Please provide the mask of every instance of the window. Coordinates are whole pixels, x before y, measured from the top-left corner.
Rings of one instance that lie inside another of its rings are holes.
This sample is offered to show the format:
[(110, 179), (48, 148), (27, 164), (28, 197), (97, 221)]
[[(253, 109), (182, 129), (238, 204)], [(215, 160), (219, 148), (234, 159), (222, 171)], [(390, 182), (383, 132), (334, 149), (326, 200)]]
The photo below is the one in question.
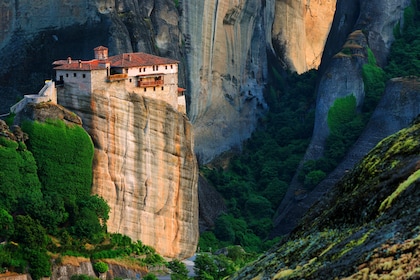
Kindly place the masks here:
[(165, 70), (169, 69), (168, 68), (167, 64), (166, 66), (165, 64)]
[(74, 75), (72, 76), (77, 77), (77, 74), (75, 73), (72, 74)]
[(132, 81), (131, 77), (129, 80), (130, 84)]
[(146, 70), (146, 68), (143, 68), (143, 72), (147, 71)]
[(142, 70), (142, 68), (139, 68), (139, 72), (143, 71)]
[(164, 90), (164, 87), (162, 85), (161, 90)]
[(158, 70), (158, 66), (156, 66), (156, 70)]
[(86, 74), (82, 74), (82, 77), (85, 78), (86, 78)]
[(153, 87), (153, 90), (156, 91), (156, 87)]
[(144, 92), (146, 92), (146, 90), (148, 89), (144, 88)]
[(70, 74), (66, 73), (66, 77), (69, 77), (69, 75)]
[(171, 65), (171, 69), (173, 69), (173, 65)]

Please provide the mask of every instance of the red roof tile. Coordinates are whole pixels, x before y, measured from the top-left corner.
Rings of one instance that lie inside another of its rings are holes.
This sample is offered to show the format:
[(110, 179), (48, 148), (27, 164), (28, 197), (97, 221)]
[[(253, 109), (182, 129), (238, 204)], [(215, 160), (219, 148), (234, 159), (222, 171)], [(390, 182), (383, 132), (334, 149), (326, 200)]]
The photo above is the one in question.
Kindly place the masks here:
[[(126, 68), (148, 66), (156, 65), (173, 64), (178, 64), (179, 61), (167, 58), (165, 58), (149, 54), (139, 52), (137, 53), (125, 53), (110, 57), (104, 60), (100, 60), (96, 59), (88, 61), (81, 61), (81, 66), (79, 60), (70, 60), (70, 64), (68, 60), (58, 60), (53, 63), (53, 65), (57, 66), (53, 69), (60, 70), (72, 70), (87, 71), (91, 70), (104, 69), (104, 63), (110, 63), (110, 67)], [(95, 48), (97, 49), (102, 47), (102, 46)]]

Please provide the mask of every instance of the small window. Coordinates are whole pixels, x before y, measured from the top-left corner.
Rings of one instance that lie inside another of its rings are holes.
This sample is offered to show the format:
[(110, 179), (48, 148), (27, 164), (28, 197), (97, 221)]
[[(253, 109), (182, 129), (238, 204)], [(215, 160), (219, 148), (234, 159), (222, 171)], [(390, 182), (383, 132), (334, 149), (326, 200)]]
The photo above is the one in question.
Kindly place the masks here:
[(69, 77), (69, 75), (70, 74), (66, 73), (66, 77)]
[(146, 68), (143, 68), (143, 72), (146, 72)]
[(164, 89), (163, 85), (161, 88), (162, 92)]
[(173, 65), (171, 65), (171, 69), (173, 69)]
[(77, 74), (75, 73), (72, 74), (74, 75), (72, 76), (77, 77)]
[(156, 66), (156, 70), (158, 70), (158, 66)]
[(86, 78), (86, 74), (82, 74), (82, 77), (85, 78)]
[(143, 71), (142, 70), (142, 68), (139, 68), (139, 72)]
[(130, 84), (132, 81), (131, 77), (129, 80)]
[(154, 87), (153, 90), (156, 91), (156, 87)]
[(166, 64), (165, 66), (165, 70), (169, 69), (168, 68)]
[(144, 92), (146, 92), (146, 90), (148, 89), (144, 88)]

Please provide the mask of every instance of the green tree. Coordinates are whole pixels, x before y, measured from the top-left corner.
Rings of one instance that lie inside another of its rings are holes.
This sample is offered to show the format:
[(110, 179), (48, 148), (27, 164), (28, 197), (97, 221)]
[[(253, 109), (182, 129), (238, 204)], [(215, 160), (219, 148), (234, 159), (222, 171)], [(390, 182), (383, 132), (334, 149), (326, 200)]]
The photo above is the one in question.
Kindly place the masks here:
[(14, 218), (14, 229), (15, 227), (14, 233), (11, 239), (25, 247), (32, 249), (36, 249), (45, 248), (48, 241), (45, 229), (42, 226), (39, 221), (33, 219), (28, 215), (23, 216), (19, 215)]
[(168, 268), (172, 271), (171, 276), (171, 280), (184, 280), (189, 279), (188, 276), (189, 271), (184, 263), (176, 259), (174, 259), (168, 263)]
[(25, 251), (26, 257), (29, 262), (29, 272), (32, 278), (36, 280), (40, 279), (43, 277), (47, 277), (51, 276), (51, 267), (50, 258), (47, 253), (46, 250), (40, 249), (42, 250), (27, 250)]
[(310, 189), (311, 189), (320, 183), (326, 176), (325, 172), (324, 172), (320, 170), (315, 170), (310, 172), (305, 176), (304, 185), (304, 186)]
[(5, 209), (1, 209), (0, 207), (0, 239), (6, 240), (13, 234), (14, 228), (13, 218)]
[(95, 271), (99, 273), (103, 273), (107, 272), (109, 268), (107, 263), (102, 262), (98, 262), (94, 263), (93, 267)]
[(149, 273), (142, 278), (145, 280), (158, 280), (157, 276), (151, 273)]
[(195, 279), (202, 280), (207, 280), (211, 279), (215, 280), (219, 279), (218, 276), (218, 268), (212, 256), (208, 254), (203, 253), (197, 255), (194, 263)]

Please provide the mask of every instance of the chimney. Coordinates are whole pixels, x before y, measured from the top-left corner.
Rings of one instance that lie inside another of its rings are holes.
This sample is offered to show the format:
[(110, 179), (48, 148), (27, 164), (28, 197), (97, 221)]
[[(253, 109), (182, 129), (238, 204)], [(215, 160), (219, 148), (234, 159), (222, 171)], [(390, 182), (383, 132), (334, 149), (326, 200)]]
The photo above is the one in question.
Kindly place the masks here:
[(108, 59), (108, 48), (107, 48), (103, 46), (99, 46), (94, 49), (95, 57), (95, 59), (101, 60), (105, 60)]
[(132, 55), (128, 54), (128, 61), (131, 61), (131, 56)]
[(68, 57), (67, 60), (68, 64), (71, 64), (72, 62), (72, 61), (71, 57)]
[(82, 68), (82, 64), (81, 60), (78, 60), (79, 66), (79, 68)]

